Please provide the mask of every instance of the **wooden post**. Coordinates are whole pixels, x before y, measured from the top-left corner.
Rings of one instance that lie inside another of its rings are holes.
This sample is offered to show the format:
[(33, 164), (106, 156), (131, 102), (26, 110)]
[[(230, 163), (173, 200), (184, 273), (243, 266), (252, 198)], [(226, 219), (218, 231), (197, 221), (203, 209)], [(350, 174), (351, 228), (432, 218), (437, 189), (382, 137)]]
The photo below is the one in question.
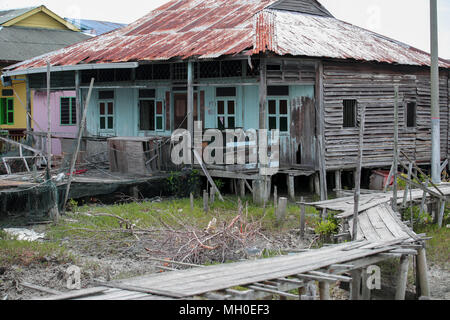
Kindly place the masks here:
[(395, 86), (394, 112), (394, 139), (393, 170), (394, 174), (393, 195), (393, 200), (392, 204), (394, 212), (397, 212), (397, 200), (398, 194), (397, 196), (398, 188), (398, 160), (399, 154), (398, 150), (399, 130), (399, 122), (398, 103), (399, 87)]
[(315, 174), (311, 174), (313, 175), (309, 176), (309, 189), (310, 193), (314, 193), (315, 191)]
[(295, 202), (295, 177), (293, 175), (289, 175), (287, 176), (288, 184), (288, 191), (290, 200)]
[(73, 173), (75, 168), (76, 162), (80, 148), (81, 141), (85, 126), (86, 126), (86, 122), (87, 112), (90, 101), (91, 96), (95, 79), (93, 78), (92, 77), (91, 81), (86, 102), (84, 107), (82, 119), (79, 126), (78, 131), (77, 143), (76, 148), (72, 156), (70, 167), (70, 173), (66, 189), (65, 198), (63, 206), (64, 209), (66, 205), (66, 204), (68, 200), (70, 191), (71, 183), (73, 179)]
[(266, 129), (266, 108), (267, 86), (267, 72), (266, 59), (261, 57), (260, 62), (260, 72), (259, 95), (259, 130)]
[(409, 261), (409, 256), (407, 255), (402, 255), (400, 262), (399, 272), (397, 282), (396, 292), (395, 296), (395, 300), (405, 300), (406, 293), (406, 289), (408, 277)]
[(214, 204), (215, 200), (215, 198), (216, 190), (214, 186), (213, 185), (210, 189), (210, 198), (211, 204)]
[(361, 177), (362, 164), (363, 160), (364, 138), (365, 116), (365, 106), (363, 105), (361, 109), (360, 123), (359, 144), (359, 151), (358, 158), (357, 171), (355, 181), (354, 207), (353, 224), (353, 240), (357, 239), (358, 226), (359, 204), (360, 197)]
[[(32, 131), (32, 124), (31, 111), (32, 113), (31, 106), (31, 91), (29, 81), (29, 76), (26, 76), (26, 110), (27, 116), (26, 121), (27, 131), (30, 132)], [(31, 135), (28, 136), (31, 137)]]
[(328, 282), (324, 281), (320, 282), (319, 283), (319, 288), (320, 300), (330, 300), (330, 285)]
[(387, 181), (384, 187), (383, 192), (386, 193), (388, 188), (390, 184), (390, 182), (394, 174), (394, 164), (392, 164), (391, 167), (388, 177)]
[(205, 191), (204, 189), (203, 194), (203, 202), (204, 212), (207, 213), (209, 212), (209, 195), (206, 189)]
[(326, 179), (327, 175), (326, 166), (325, 125), (325, 115), (324, 94), (324, 90), (323, 77), (324, 71), (322, 60), (316, 64), (316, 93), (318, 116), (318, 131), (319, 133), (318, 137), (319, 147), (318, 145), (319, 153), (320, 182), (320, 193), (321, 201), (325, 201), (328, 199), (327, 190), (327, 181)]
[(194, 212), (194, 194), (192, 193), (190, 193), (190, 202), (191, 212)]
[[(409, 181), (406, 185), (406, 187), (404, 191), (403, 198), (402, 208), (406, 208), (408, 197), (408, 193), (412, 187), (410, 183), (410, 182), (412, 178), (412, 172), (413, 164), (411, 163), (409, 163), (408, 174), (408, 181)], [(412, 201), (412, 199), (409, 200)]]
[(278, 199), (277, 186), (274, 186), (274, 208), (276, 209), (278, 206)]
[(280, 197), (279, 202), (278, 209), (277, 207), (276, 215), (277, 225), (282, 225), (286, 216), (288, 199), (283, 197)]
[(188, 80), (187, 97), (187, 122), (188, 132), (190, 133), (191, 137), (191, 147), (194, 140), (194, 87), (193, 89), (194, 72), (193, 61), (188, 61), (187, 79)]
[(245, 181), (244, 179), (240, 179), (239, 182), (240, 196), (243, 200), (245, 198), (246, 194), (246, 190)]
[(304, 199), (302, 196), (301, 201), (301, 207), (300, 224), (300, 235), (301, 239), (304, 239), (305, 234), (306, 218), (306, 208), (304, 204), (303, 205)]
[(335, 182), (336, 194), (338, 198), (341, 197), (342, 183), (341, 174), (341, 170), (336, 170), (335, 173)]
[(52, 159), (52, 149), (51, 126), (51, 114), (50, 95), (51, 81), (50, 77), (51, 75), (50, 64), (47, 60), (47, 112), (48, 120), (47, 143), (47, 178), (49, 182), (51, 188), (52, 206), (49, 212), (50, 219), (51, 217), (56, 224), (59, 219), (58, 194), (57, 187), (53, 182), (51, 177)]
[(316, 196), (317, 195), (321, 196), (320, 195), (320, 181), (319, 174), (315, 174), (314, 177), (314, 184)]
[(443, 219), (445, 211), (445, 208), (446, 202), (441, 200), (440, 203), (441, 204), (440, 207), (438, 219), (438, 227), (441, 228), (442, 228), (443, 224)]
[(353, 270), (351, 273), (352, 278), (351, 287), (351, 300), (360, 300), (361, 296), (361, 270), (359, 269), (357, 270)]
[(362, 269), (361, 286), (362, 294), (361, 299), (364, 301), (369, 301), (371, 298), (371, 291), (367, 284), (368, 276), (367, 269), (365, 268)]
[(428, 278), (428, 271), (426, 254), (426, 250), (425, 248), (421, 248), (416, 251), (418, 251), (416, 267), (417, 267), (417, 275), (419, 280), (420, 294), (421, 296), (430, 297), (430, 294)]

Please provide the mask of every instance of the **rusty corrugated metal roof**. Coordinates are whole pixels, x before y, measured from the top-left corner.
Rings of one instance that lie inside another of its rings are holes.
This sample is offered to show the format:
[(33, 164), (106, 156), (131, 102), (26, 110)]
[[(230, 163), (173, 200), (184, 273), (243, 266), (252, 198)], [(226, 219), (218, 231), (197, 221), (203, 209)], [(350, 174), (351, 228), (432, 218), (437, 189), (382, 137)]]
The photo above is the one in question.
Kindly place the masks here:
[[(253, 50), (254, 54), (270, 51), (278, 55), (286, 55), (343, 59), (349, 59), (409, 65), (430, 65), (430, 55), (418, 49), (370, 31), (330, 17), (307, 15), (300, 13), (266, 9), (259, 13), (256, 19), (255, 46)], [(441, 58), (441, 67), (450, 68), (449, 62)]]
[[(137, 61), (159, 61), (174, 58), (186, 59), (192, 57), (203, 59), (238, 54), (248, 50), (247, 54), (256, 54), (266, 52), (271, 52), (281, 55), (320, 57), (394, 63), (409, 65), (430, 65), (430, 56), (424, 52), (388, 38), (330, 17), (324, 17), (293, 12), (268, 9), (277, 0), (174, 0), (162, 6), (135, 22), (121, 29), (10, 67), (17, 70), (44, 67), (48, 59), (53, 66), (95, 63), (111, 63)], [(450, 64), (442, 60), (442, 66), (450, 69)]]

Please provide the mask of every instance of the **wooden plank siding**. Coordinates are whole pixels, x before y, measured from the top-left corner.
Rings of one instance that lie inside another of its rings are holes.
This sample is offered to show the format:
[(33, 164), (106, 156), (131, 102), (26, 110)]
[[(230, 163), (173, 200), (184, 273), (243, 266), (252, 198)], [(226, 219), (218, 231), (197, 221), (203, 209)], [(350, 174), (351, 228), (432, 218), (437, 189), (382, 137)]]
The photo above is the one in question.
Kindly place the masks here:
[[(366, 105), (366, 116), (364, 144), (363, 167), (369, 167), (391, 166), (393, 152), (394, 120), (394, 86), (398, 84), (400, 93), (399, 104), (399, 147), (413, 159), (425, 164), (430, 164), (431, 154), (430, 87), (429, 78), (426, 68), (402, 67), (349, 63), (324, 62), (324, 98), (325, 120), (326, 160), (328, 170), (356, 168), (359, 128), (343, 128), (343, 99), (357, 99), (359, 111), (362, 104)], [(443, 159), (447, 157), (449, 145), (448, 138), (448, 76), (441, 73), (440, 93), (441, 115), (441, 151)], [(406, 121), (406, 102), (417, 102), (416, 128), (407, 128)]]

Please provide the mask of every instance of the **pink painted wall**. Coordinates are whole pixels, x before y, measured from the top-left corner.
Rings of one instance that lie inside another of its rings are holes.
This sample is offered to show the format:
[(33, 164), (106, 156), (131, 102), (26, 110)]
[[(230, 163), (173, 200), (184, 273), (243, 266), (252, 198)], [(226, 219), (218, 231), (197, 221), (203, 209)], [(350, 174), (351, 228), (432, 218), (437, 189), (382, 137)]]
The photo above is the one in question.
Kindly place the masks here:
[[(71, 126), (61, 126), (60, 115), (60, 97), (75, 97), (75, 91), (58, 91), (56, 92), (51, 92), (50, 97), (51, 119), (51, 131), (53, 136), (72, 138), (76, 137), (78, 129), (77, 125)], [(46, 91), (34, 91), (33, 110), (33, 119), (37, 122), (32, 124), (35, 132), (47, 132), (48, 126), (47, 99), (47, 95)], [(61, 147), (61, 143), (59, 139), (52, 139), (52, 155), (61, 155), (62, 152)]]

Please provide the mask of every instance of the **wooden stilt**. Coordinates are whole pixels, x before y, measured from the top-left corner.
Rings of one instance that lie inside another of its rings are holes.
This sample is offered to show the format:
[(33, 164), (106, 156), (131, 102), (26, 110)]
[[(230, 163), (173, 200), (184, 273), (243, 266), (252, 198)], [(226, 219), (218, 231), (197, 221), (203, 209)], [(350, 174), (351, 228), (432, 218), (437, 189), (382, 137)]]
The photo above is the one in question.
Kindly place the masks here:
[(291, 201), (295, 201), (295, 177), (293, 175), (289, 175), (287, 176), (288, 182), (288, 189), (289, 197)]
[(192, 193), (190, 193), (190, 202), (191, 212), (194, 212), (194, 194)]
[(209, 212), (209, 195), (206, 189), (205, 191), (204, 189), (203, 194), (203, 202), (204, 212), (207, 213)]
[(362, 290), (362, 294), (361, 299), (365, 301), (369, 301), (371, 298), (371, 291), (367, 284), (368, 276), (367, 269), (363, 269), (362, 271), (362, 275), (361, 279), (362, 283), (361, 282)]
[(274, 186), (274, 208), (276, 209), (278, 206), (278, 197), (277, 186)]
[(351, 300), (360, 300), (361, 298), (361, 270), (354, 270), (351, 272), (352, 280), (351, 285), (351, 289), (350, 296)]
[(426, 253), (426, 248), (422, 248), (417, 250), (418, 251), (417, 260), (417, 274), (419, 281), (420, 291), (420, 295), (422, 296), (429, 297), (430, 295), (429, 285), (428, 278), (428, 271)]
[(319, 174), (315, 174), (314, 177), (314, 184), (316, 196), (317, 195), (321, 196), (320, 195), (320, 179)]
[(279, 204), (276, 213), (276, 217), (277, 223), (278, 225), (282, 225), (286, 216), (287, 209), (287, 205), (288, 199), (286, 198), (280, 197), (279, 202)]
[(445, 211), (445, 208), (446, 202), (441, 200), (440, 203), (440, 208), (438, 218), (438, 224), (439, 228), (442, 228), (443, 224), (443, 219)]
[(319, 288), (320, 300), (330, 300), (330, 286), (329, 282), (319, 282)]
[(397, 281), (397, 285), (396, 289), (395, 300), (405, 300), (406, 292), (407, 281), (409, 265), (409, 256), (407, 255), (402, 255), (401, 259), (400, 260), (400, 264), (399, 273)]
[(240, 196), (243, 200), (244, 199), (246, 195), (246, 191), (245, 180), (242, 179), (240, 180), (239, 181)]
[(336, 172), (335, 170), (335, 185), (336, 193), (338, 198), (341, 197), (342, 183), (341, 174), (341, 170), (337, 170)]
[(314, 193), (315, 191), (315, 176), (314, 174), (309, 177), (309, 191), (310, 193)]
[(302, 205), (301, 203), (301, 208), (300, 225), (300, 235), (301, 239), (304, 239), (305, 234), (306, 218), (306, 208), (304, 204), (303, 205), (304, 200), (303, 196), (301, 199)]

